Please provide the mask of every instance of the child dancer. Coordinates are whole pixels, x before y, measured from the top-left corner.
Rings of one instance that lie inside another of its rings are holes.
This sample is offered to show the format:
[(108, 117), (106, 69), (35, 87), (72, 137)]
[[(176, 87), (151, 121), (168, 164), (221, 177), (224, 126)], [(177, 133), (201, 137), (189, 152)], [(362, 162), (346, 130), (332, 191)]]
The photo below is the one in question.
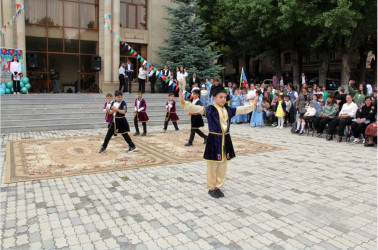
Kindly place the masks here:
[(227, 91), (221, 87), (216, 87), (212, 92), (214, 97), (215, 105), (210, 105), (206, 108), (202, 106), (196, 105), (185, 101), (181, 89), (179, 92), (179, 96), (182, 108), (192, 113), (196, 113), (207, 117), (209, 130), (210, 131), (207, 139), (204, 157), (207, 161), (207, 186), (209, 189), (208, 194), (214, 198), (224, 197), (223, 192), (219, 189), (224, 186), (226, 174), (227, 161), (235, 157), (235, 155), (229, 131), (230, 127), (230, 119), (237, 114), (243, 114), (250, 113), (256, 107), (257, 99), (249, 106), (242, 106), (235, 108), (226, 106)]
[(284, 101), (283, 100), (283, 95), (279, 95), (278, 98), (278, 103), (275, 107), (274, 109), (275, 115), (276, 116), (278, 120), (278, 124), (276, 128), (278, 128), (283, 129), (284, 121), (286, 106)]
[(255, 126), (262, 126), (264, 125), (263, 112), (262, 99), (262, 95), (260, 90), (257, 90), (255, 99), (258, 99), (258, 103), (256, 108), (252, 114), (251, 123), (250, 121), (250, 126), (254, 127)]
[[(187, 144), (184, 145), (187, 146), (192, 146), (194, 141), (195, 133), (196, 133), (201, 137), (204, 139), (204, 144), (206, 144), (207, 136), (199, 129), (204, 126), (204, 124), (202, 116), (198, 114), (194, 114), (190, 112), (189, 111), (189, 115), (191, 115), (191, 132), (189, 140)], [(200, 91), (196, 89), (194, 91), (193, 89), (192, 96), (193, 96), (192, 103), (194, 105), (202, 106), (202, 104), (199, 98), (200, 96)]]
[(129, 125), (125, 116), (127, 111), (127, 107), (126, 102), (122, 100), (123, 93), (118, 89), (115, 93), (115, 102), (112, 103), (109, 113), (114, 115), (112, 122), (109, 127), (103, 144), (99, 152), (100, 153), (104, 153), (113, 134), (122, 134), (126, 142), (128, 143), (129, 147), (128, 154), (137, 150), (137, 149), (133, 142), (128, 134), (130, 132)]
[(134, 123), (136, 131), (137, 132), (133, 135), (137, 137), (140, 133), (139, 132), (138, 122), (142, 122), (143, 129), (143, 133), (142, 136), (146, 136), (147, 132), (147, 126), (146, 122), (149, 120), (148, 116), (146, 112), (146, 103), (144, 99), (143, 97), (142, 99), (143, 93), (144, 92), (138, 91), (137, 95), (137, 99), (135, 100)]
[(112, 122), (113, 118), (113, 113), (110, 114), (111, 110), (111, 106), (113, 102), (113, 95), (111, 93), (107, 93), (106, 98), (107, 102), (105, 103), (103, 112), (106, 112), (105, 118), (105, 122), (108, 123), (108, 128), (109, 128)]
[[(239, 94), (239, 89), (235, 88), (233, 90), (231, 101), (231, 107), (237, 108), (237, 107), (241, 106), (241, 105), (243, 101), (240, 95)], [(242, 121), (242, 115), (236, 115), (231, 119), (231, 123), (241, 123)]]
[(205, 84), (202, 84), (202, 89), (200, 93), (201, 95), (200, 94), (201, 98), (200, 96), (201, 103), (204, 104), (202, 105), (206, 107), (207, 106), (208, 92), (206, 89), (206, 88)]
[(174, 95), (173, 93), (169, 93), (168, 98), (169, 96), (169, 100), (166, 103), (167, 112), (166, 114), (164, 126), (163, 131), (165, 133), (167, 129), (169, 121), (171, 120), (174, 126), (176, 131), (175, 133), (179, 133), (179, 129), (177, 123), (177, 122), (179, 119), (179, 118), (176, 113), (176, 108), (174, 99)]

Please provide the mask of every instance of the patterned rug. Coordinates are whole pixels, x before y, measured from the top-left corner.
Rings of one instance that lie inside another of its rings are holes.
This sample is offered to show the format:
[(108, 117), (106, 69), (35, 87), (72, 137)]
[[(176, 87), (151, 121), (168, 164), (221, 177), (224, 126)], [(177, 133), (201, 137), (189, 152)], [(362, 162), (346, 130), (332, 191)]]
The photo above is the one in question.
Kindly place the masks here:
[[(104, 140), (104, 136), (100, 135), (87, 137), (74, 137), (32, 140), (10, 141), (7, 144), (6, 155), (6, 170), (5, 183), (46, 179), (114, 171), (138, 168), (169, 165), (190, 162), (203, 161), (204, 148), (203, 139), (196, 135), (194, 145), (190, 147), (185, 147), (189, 137), (190, 131), (182, 131), (180, 134), (153, 132), (144, 137), (132, 137), (133, 142), (137, 145), (138, 151), (131, 153), (126, 153), (128, 146), (122, 137), (112, 138), (105, 153), (99, 154), (98, 152)], [(274, 146), (232, 136), (233, 145), (237, 156), (284, 150), (284, 148)]]

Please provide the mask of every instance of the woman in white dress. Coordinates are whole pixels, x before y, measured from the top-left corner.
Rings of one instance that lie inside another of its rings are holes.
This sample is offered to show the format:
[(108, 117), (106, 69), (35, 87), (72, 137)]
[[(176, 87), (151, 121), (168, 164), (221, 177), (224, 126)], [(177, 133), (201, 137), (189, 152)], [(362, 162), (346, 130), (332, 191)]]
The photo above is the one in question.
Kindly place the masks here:
[(20, 94), (21, 90), (20, 83), (20, 81), (21, 65), (18, 59), (18, 55), (14, 55), (12, 60), (10, 64), (10, 72), (12, 73), (13, 87), (14, 93), (12, 94)]
[(178, 86), (184, 90), (186, 90), (186, 78), (188, 75), (188, 73), (187, 73), (185, 68), (182, 66), (181, 65), (179, 73), (178, 71), (177, 74), (177, 80), (179, 84), (180, 85)]

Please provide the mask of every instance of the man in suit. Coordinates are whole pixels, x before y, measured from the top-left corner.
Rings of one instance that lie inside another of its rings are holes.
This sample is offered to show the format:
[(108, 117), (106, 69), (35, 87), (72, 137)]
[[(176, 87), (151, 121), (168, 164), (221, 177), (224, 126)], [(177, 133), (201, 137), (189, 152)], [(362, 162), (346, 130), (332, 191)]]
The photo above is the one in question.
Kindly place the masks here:
[(131, 94), (132, 90), (131, 86), (133, 78), (134, 67), (129, 58), (127, 61), (127, 64), (125, 65), (126, 79), (126, 89), (123, 91), (128, 92)]
[[(161, 79), (162, 93), (168, 93), (168, 84), (170, 83), (166, 83), (163, 79), (162, 77)], [(164, 68), (161, 72), (163, 76), (169, 77), (169, 70), (167, 65), (165, 63)]]
[(308, 80), (307, 77), (306, 77), (304, 72), (302, 72), (300, 82), (300, 87), (302, 88), (304, 83), (308, 83), (307, 80)]
[(196, 74), (196, 73), (195, 71), (190, 79), (189, 83), (190, 85), (190, 90), (192, 90), (194, 83), (195, 83), (199, 84), (197, 85), (200, 86), (200, 81)]

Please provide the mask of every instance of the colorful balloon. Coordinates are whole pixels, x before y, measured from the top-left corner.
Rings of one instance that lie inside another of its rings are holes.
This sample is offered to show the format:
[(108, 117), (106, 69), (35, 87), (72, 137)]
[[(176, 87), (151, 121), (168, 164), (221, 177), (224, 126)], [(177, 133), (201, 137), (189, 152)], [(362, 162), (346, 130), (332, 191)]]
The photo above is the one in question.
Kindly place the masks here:
[(15, 50), (14, 54), (18, 56), (19, 55), (17, 50), (16, 52)]
[(21, 82), (25, 83), (25, 84), (29, 82), (29, 78), (27, 77), (22, 77), (21, 80)]
[(21, 57), (22, 54), (22, 50), (19, 50), (18, 53)]
[(31, 84), (30, 83), (26, 83), (25, 86), (28, 90), (29, 89), (31, 88)]
[(3, 54), (7, 54), (5, 53), (7, 52), (5, 48), (2, 50)]
[(10, 89), (6, 89), (5, 92), (6, 94), (10, 94), (11, 92), (11, 90)]
[(23, 87), (22, 89), (21, 87), (21, 93), (22, 93), (26, 94), (27, 92), (27, 88)]
[(20, 83), (20, 87), (23, 88), (25, 85), (26, 84), (21, 81)]
[(14, 54), (14, 50), (12, 49), (10, 49), (10, 54), (13, 55)]
[(7, 55), (10, 55), (10, 50), (7, 50), (6, 54), (7, 52)]
[(6, 88), (10, 89), (13, 88), (13, 82), (7, 82), (6, 84)]
[(2, 88), (0, 90), (0, 94), (3, 95), (6, 93), (6, 90)]

